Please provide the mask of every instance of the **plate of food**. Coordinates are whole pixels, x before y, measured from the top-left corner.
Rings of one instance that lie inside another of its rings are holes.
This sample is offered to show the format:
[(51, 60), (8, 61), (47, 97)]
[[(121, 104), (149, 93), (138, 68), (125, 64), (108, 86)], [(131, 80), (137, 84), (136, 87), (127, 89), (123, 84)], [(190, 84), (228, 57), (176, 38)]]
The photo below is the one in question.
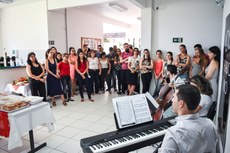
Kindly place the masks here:
[(24, 101), (28, 101), (31, 105), (36, 104), (42, 102), (43, 98), (44, 97), (34, 96), (26, 96), (28, 97), (24, 97)]
[(30, 106), (30, 103), (23, 101), (19, 101), (17, 102), (2, 104), (0, 106), (0, 110), (6, 112), (12, 112), (20, 110)]

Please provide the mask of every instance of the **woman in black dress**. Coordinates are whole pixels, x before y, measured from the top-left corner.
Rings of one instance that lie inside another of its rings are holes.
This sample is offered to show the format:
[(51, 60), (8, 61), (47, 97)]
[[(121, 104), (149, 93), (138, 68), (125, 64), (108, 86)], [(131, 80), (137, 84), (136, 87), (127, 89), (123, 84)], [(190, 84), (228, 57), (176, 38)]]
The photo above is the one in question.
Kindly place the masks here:
[(31, 91), (32, 96), (38, 96), (43, 97), (43, 101), (46, 101), (46, 94), (45, 83), (45, 79), (42, 77), (45, 75), (44, 70), (41, 64), (37, 61), (36, 56), (34, 52), (31, 52), (28, 54), (27, 63), (26, 71), (29, 77), (29, 84)]
[(46, 59), (45, 66), (47, 74), (47, 86), (48, 96), (50, 96), (52, 100), (52, 105), (55, 106), (56, 106), (56, 103), (54, 97), (56, 95), (61, 95), (61, 98), (64, 106), (67, 106), (67, 104), (64, 98), (63, 91), (60, 80), (60, 77), (58, 71), (57, 63), (54, 57), (54, 52), (50, 49), (49, 48), (46, 52)]

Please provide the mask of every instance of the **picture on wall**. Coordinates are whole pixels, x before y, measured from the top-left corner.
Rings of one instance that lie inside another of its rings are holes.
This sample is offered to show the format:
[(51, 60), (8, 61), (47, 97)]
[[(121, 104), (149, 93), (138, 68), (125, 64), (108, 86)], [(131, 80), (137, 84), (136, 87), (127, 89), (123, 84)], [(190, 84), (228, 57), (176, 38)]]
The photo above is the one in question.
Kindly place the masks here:
[(86, 44), (89, 46), (87, 47), (93, 50), (96, 50), (98, 45), (101, 45), (101, 39), (97, 38), (82, 37), (81, 38), (81, 46), (84, 47), (82, 46)]

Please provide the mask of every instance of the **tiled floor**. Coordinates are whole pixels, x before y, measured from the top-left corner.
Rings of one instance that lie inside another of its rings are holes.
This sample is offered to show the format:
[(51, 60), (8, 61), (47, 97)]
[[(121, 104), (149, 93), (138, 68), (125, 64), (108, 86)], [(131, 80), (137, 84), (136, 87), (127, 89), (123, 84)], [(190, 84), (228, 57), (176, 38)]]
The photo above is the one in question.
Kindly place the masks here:
[[(89, 102), (86, 98), (84, 102), (80, 102), (80, 96), (78, 95), (72, 98), (76, 101), (69, 102), (67, 107), (64, 107), (60, 101), (61, 100), (57, 100), (57, 107), (52, 108), (56, 121), (54, 124), (55, 130), (49, 133), (46, 127), (37, 127), (34, 131), (34, 138), (36, 144), (40, 144), (47, 141), (47, 146), (38, 151), (37, 153), (78, 153), (82, 152), (80, 145), (80, 139), (98, 134), (116, 130), (114, 121), (113, 117), (113, 113), (112, 98), (119, 96), (115, 93), (110, 94), (106, 92), (106, 93), (99, 95), (94, 95), (93, 98), (96, 102)], [(17, 148), (10, 151), (7, 150), (7, 140), (0, 139), (0, 153), (26, 153), (30, 150), (29, 146), (29, 138), (26, 132), (24, 137), (23, 135), (23, 146)], [(140, 150), (134, 151), (144, 153), (153, 152), (154, 149), (151, 147), (147, 147)]]

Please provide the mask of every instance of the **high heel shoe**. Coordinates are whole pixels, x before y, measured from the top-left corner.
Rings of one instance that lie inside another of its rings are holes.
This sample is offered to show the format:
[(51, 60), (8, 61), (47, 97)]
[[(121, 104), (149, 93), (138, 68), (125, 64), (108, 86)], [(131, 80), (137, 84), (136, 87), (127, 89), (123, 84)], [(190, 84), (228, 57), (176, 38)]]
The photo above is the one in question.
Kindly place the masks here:
[(54, 100), (52, 103), (53, 108), (54, 107), (56, 107), (56, 102)]
[(67, 106), (67, 102), (65, 101), (63, 101), (63, 105), (66, 106)]

